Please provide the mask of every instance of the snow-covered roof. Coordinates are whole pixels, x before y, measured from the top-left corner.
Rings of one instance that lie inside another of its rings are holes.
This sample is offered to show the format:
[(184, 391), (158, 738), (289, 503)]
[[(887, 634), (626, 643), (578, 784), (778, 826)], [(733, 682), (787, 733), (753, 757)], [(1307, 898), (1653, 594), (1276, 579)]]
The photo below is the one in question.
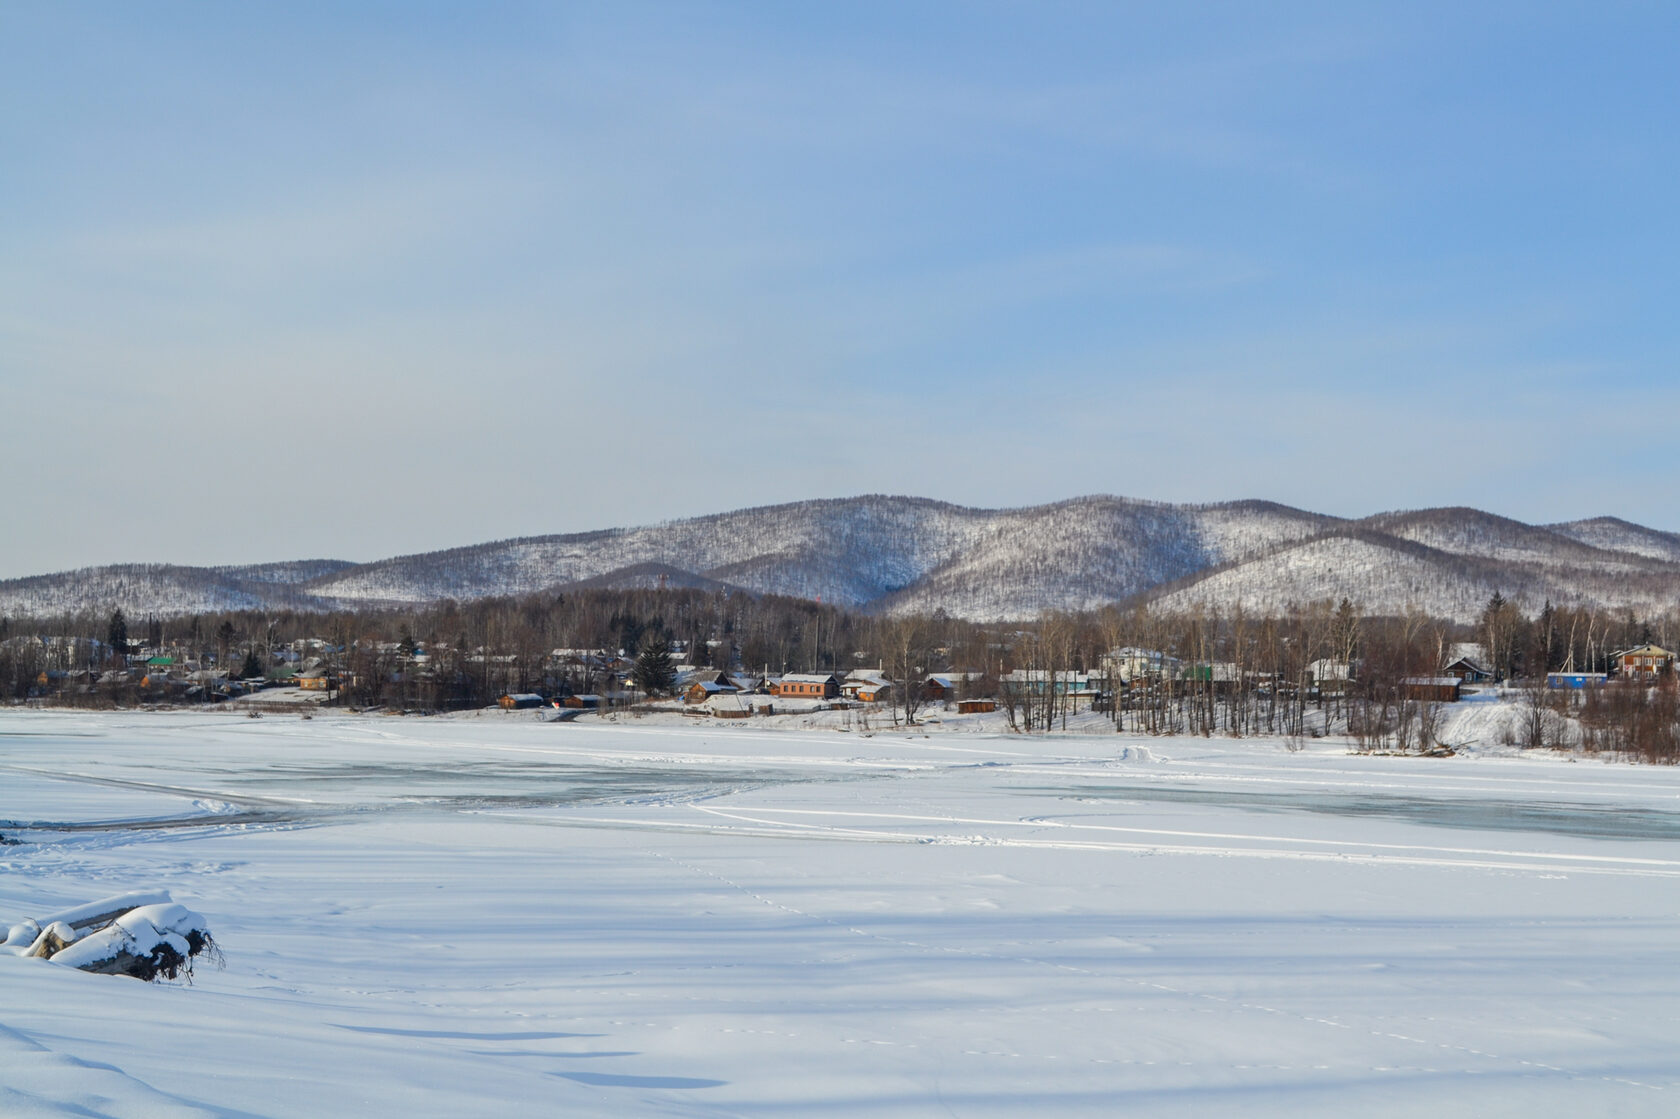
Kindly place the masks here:
[(1653, 644), (1648, 644), (1620, 651), (1613, 655), (1618, 658), (1632, 656), (1645, 656), (1670, 658), (1674, 656), (1673, 652)]

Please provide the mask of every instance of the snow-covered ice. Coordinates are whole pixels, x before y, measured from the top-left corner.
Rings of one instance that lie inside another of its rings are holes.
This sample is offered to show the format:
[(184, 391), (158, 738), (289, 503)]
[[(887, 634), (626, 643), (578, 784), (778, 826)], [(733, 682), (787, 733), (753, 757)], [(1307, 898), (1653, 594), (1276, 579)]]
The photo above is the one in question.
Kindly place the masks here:
[(1350, 757), (1344, 744), (1077, 735), (1032, 739), (951, 731), (924, 736), (524, 719), (264, 718), (201, 713), (0, 713), (0, 832), (23, 842), (0, 849), (0, 927), (129, 890), (163, 890), (204, 917), (226, 955), (225, 970), (199, 965), (192, 983), (143, 984), (0, 954), (0, 1116), (641, 1115), (747, 1116), (1302, 1115), (1676, 1115), (1680, 1105), (1680, 772), (1546, 757)]

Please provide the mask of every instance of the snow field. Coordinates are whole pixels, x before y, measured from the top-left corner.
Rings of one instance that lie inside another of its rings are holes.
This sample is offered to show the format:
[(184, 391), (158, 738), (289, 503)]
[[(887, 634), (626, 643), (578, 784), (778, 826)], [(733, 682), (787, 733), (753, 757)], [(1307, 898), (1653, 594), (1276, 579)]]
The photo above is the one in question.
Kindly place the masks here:
[(182, 986), (91, 976), (37, 961), (0, 958), (0, 1115), (1347, 1115), (1671, 1115), (1680, 1093), (1680, 776), (1666, 770), (1534, 758), (1357, 758), (1326, 742), (1292, 755), (1273, 742), (1071, 736), (1032, 740), (952, 731), (927, 737), (499, 720), (30, 713), (0, 717), (0, 831), (24, 842), (0, 849), (0, 925), (128, 889), (161, 888), (206, 917), (229, 962)]

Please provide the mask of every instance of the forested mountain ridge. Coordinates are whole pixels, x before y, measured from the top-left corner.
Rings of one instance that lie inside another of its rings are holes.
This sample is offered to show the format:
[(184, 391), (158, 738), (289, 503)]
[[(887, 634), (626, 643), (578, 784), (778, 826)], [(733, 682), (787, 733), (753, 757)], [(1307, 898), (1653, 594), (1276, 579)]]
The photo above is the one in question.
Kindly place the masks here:
[(1680, 534), (1652, 529), (1612, 517), (1603, 517), (1592, 519), (1545, 526), (1553, 531), (1583, 543), (1599, 548), (1630, 553), (1680, 563)]
[(1680, 599), (1680, 536), (1607, 517), (1538, 527), (1464, 507), (1383, 513), (1356, 522), (1262, 501), (1177, 505), (1098, 495), (1018, 509), (980, 510), (921, 498), (872, 495), (752, 508), (646, 526), (508, 540), (364, 563), (318, 560), (214, 568), (165, 565), (118, 565), (0, 582), (0, 614), (36, 616), (120, 607), (131, 616), (246, 609), (324, 610), (619, 586), (686, 586), (803, 596), (853, 608), (893, 613), (937, 611), (981, 621), (1031, 617), (1045, 609), (1089, 609), (1116, 602), (1271, 609), (1345, 595), (1372, 613), (1422, 612), (1468, 620), (1496, 589), (1529, 609), (1551, 602), (1642, 609)]

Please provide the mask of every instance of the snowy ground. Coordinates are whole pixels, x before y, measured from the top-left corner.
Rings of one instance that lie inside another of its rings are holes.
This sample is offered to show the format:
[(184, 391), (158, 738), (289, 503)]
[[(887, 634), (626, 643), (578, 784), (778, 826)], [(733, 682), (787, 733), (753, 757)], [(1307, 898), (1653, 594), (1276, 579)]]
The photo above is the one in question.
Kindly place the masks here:
[(0, 924), (130, 889), (164, 888), (208, 918), (228, 961), (187, 985), (149, 984), (0, 956), (0, 1116), (639, 1115), (695, 1116), (1364, 1115), (1680, 1115), (1680, 772), (1527, 757), (1350, 757), (1343, 745), (1076, 735), (1029, 740), (953, 730), (919, 737), (636, 721), (547, 723), (520, 716), (450, 719), (0, 712), (0, 831), (22, 843), (0, 849)]

